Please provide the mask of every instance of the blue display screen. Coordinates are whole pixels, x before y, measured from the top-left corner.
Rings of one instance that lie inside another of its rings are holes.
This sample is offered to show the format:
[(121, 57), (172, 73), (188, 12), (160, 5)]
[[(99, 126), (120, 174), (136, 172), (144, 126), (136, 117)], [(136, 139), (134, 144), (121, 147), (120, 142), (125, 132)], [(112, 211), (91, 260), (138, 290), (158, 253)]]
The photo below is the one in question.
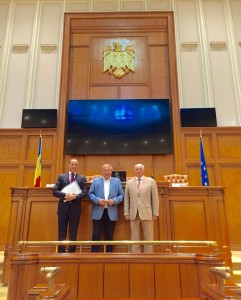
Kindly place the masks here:
[(68, 105), (68, 109), (65, 144), (65, 154), (155, 154), (172, 153), (173, 149), (171, 120), (170, 107), (170, 101), (167, 99), (154, 100), (145, 99), (141, 100), (69, 100)]

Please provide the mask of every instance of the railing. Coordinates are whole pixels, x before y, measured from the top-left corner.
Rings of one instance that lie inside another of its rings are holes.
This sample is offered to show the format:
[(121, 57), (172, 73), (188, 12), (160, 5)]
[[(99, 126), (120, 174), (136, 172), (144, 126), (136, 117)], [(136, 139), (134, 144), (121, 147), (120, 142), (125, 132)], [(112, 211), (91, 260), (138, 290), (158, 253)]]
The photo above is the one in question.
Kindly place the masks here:
[(104, 247), (104, 252), (106, 252), (106, 246), (111, 245), (115, 246), (115, 245), (127, 247), (127, 253), (131, 253), (131, 245), (145, 245), (162, 246), (160, 245), (166, 246), (165, 252), (172, 252), (170, 247), (174, 248), (176, 253), (179, 253), (179, 249), (182, 247), (207, 247), (212, 248), (212, 252), (219, 252), (218, 246), (216, 241), (183, 241), (185, 240), (179, 241), (129, 241), (123, 240), (125, 241), (17, 241), (17, 253), (21, 253), (25, 247), (48, 246), (56, 247), (61, 245), (66, 246), (75, 245), (80, 247), (79, 252), (81, 253), (84, 246), (98, 245)]
[(54, 280), (55, 275), (59, 273), (61, 271), (61, 267), (42, 267), (40, 270), (41, 273), (47, 273), (46, 275), (46, 279), (48, 283), (48, 289), (50, 292), (54, 292), (55, 289)]
[(209, 268), (209, 270), (217, 275), (220, 287), (222, 293), (224, 293), (225, 287), (225, 279), (230, 279), (232, 277), (230, 271), (231, 273), (231, 271), (230, 267), (226, 266), (222, 267), (213, 267)]

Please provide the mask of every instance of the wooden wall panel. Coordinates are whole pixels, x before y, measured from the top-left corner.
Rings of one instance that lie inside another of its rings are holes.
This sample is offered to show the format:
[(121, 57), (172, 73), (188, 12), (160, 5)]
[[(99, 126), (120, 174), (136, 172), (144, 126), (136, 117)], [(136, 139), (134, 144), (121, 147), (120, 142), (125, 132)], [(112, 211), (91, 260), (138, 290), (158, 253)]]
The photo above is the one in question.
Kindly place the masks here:
[[(189, 135), (184, 135), (184, 154), (186, 158), (191, 159), (200, 159), (200, 139), (196, 137), (198, 136), (195, 134), (187, 134)], [(202, 135), (203, 145), (205, 151), (205, 155), (206, 159), (214, 158), (213, 157), (213, 144), (212, 135), (210, 131), (208, 134), (206, 133)]]
[[(45, 201), (43, 206), (43, 202), (39, 199), (41, 201), (33, 201), (29, 202), (26, 208), (28, 212), (27, 213), (27, 217), (25, 221), (29, 224), (25, 229), (23, 236), (24, 240), (53, 240), (53, 237), (56, 236), (56, 240), (58, 239), (57, 234), (58, 231), (57, 226), (58, 223), (57, 218), (57, 203), (52, 201), (53, 202), (47, 202)], [(46, 228), (46, 224), (49, 224), (49, 230), (42, 230)]]
[(205, 220), (205, 210), (208, 211), (209, 209), (209, 203), (207, 203), (205, 198), (201, 199), (201, 197), (196, 201), (183, 201), (179, 198), (177, 202), (173, 199), (170, 205), (172, 219), (171, 221), (173, 225), (172, 227), (173, 229), (171, 237), (174, 240), (209, 240), (210, 238), (208, 235), (209, 229), (205, 226), (212, 220)]
[(79, 46), (88, 46), (89, 44), (89, 39), (90, 37), (88, 32), (84, 32), (80, 33), (76, 32), (73, 32), (70, 37), (70, 44), (68, 46), (74, 47)]
[(18, 177), (21, 172), (19, 171), (19, 167), (17, 166), (5, 165), (7, 166), (0, 166), (0, 177), (1, 189), (0, 210), (1, 214), (0, 221), (0, 229), (1, 227), (0, 236), (0, 249), (2, 249), (3, 251), (7, 238), (8, 227), (9, 221), (11, 204), (10, 197), (10, 187), (15, 186), (17, 185), (18, 181)]
[(170, 83), (169, 64), (168, 49), (167, 45), (163, 46), (163, 45), (159, 46), (159, 44), (157, 41), (156, 45), (151, 45), (149, 48), (149, 52), (150, 74), (150, 89), (151, 93), (150, 97), (152, 98), (161, 99), (165, 99), (170, 97)]
[(172, 174), (174, 169), (174, 162), (172, 156), (173, 155), (153, 155), (152, 159), (153, 165), (153, 172), (154, 178), (158, 181), (163, 181), (164, 179), (164, 175), (168, 174)]
[(22, 207), (22, 201), (15, 201), (17, 202), (12, 202), (11, 209), (11, 221), (8, 227), (7, 233), (6, 233), (10, 238), (8, 241), (10, 245), (14, 245), (15, 242), (18, 238), (20, 234), (20, 230), (19, 226), (20, 224), (18, 221), (21, 215)]
[[(9, 222), (11, 199), (10, 188), (13, 187), (23, 187), (21, 186), (33, 187), (34, 181), (34, 176), (37, 158), (40, 131), (35, 129), (0, 129), (0, 180), (1, 184), (0, 207), (0, 211), (4, 211), (0, 219), (0, 225), (1, 229), (0, 238), (0, 250), (4, 250), (7, 238), (7, 234)], [(42, 156), (42, 186), (44, 186), (48, 183), (52, 183), (56, 181), (55, 169), (56, 159), (56, 130), (52, 129), (44, 129), (42, 132), (43, 141)], [(17, 230), (15, 226), (11, 230)]]
[[(80, 221), (77, 239), (80, 240), (92, 240), (92, 217), (91, 219), (92, 213), (92, 206), (90, 205), (90, 201), (86, 200), (88, 201), (82, 201), (81, 206), (82, 211)], [(56, 208), (56, 213), (57, 211), (57, 206)]]
[(117, 298), (117, 290), (118, 292), (118, 298), (129, 298), (129, 268), (128, 264), (123, 263), (121, 264), (105, 264), (104, 267), (104, 294), (103, 298), (108, 298), (110, 299)]
[(115, 99), (119, 97), (120, 93), (119, 89), (120, 88), (111, 86), (107, 88), (105, 87), (100, 87), (102, 86), (97, 87), (93, 86), (95, 87), (90, 87), (89, 92), (89, 98), (92, 99)]
[[(149, 31), (148, 35), (148, 39), (149, 45), (154, 45), (159, 44), (157, 45), (162, 45), (166, 46), (168, 43), (168, 35), (167, 35), (165, 30), (161, 31), (157, 31), (153, 32)], [(165, 56), (160, 56), (160, 59), (165, 60)]]
[(104, 277), (103, 279), (104, 273), (104, 265), (101, 263), (87, 263), (85, 264), (81, 264), (79, 270), (79, 275), (78, 298), (80, 299), (85, 298), (89, 299), (96, 298), (102, 299), (103, 297)]
[(19, 161), (21, 160), (23, 145), (24, 141), (23, 140), (22, 134), (18, 134), (16, 133), (11, 136), (2, 134), (0, 136), (0, 161), (4, 163), (9, 162), (14, 162)]
[(74, 47), (72, 48), (71, 49), (70, 57), (69, 84), (69, 99), (88, 99), (88, 82), (89, 60), (89, 47)]
[(149, 86), (139, 86), (135, 87), (131, 86), (123, 86), (121, 87), (120, 88), (120, 98), (123, 99), (147, 99), (150, 97), (150, 93)]
[(181, 298), (181, 290), (180, 273), (180, 269), (179, 264), (174, 264), (170, 265), (164, 264), (156, 264), (155, 267), (155, 280), (156, 294), (156, 298)]
[[(241, 153), (241, 132), (240, 128), (234, 127), (230, 128), (225, 127), (221, 128), (202, 128), (203, 136), (203, 144), (209, 177), (210, 186), (225, 186), (225, 201), (231, 248), (235, 250), (241, 250), (241, 236), (239, 231), (240, 223), (241, 201), (240, 203), (241, 192), (239, 186), (239, 179), (241, 175), (241, 165), (240, 161)], [(200, 128), (182, 128), (183, 136), (182, 144), (183, 146), (183, 168), (189, 176), (189, 181), (190, 185), (201, 185), (200, 166), (200, 161), (199, 140)], [(223, 208), (221, 204), (219, 213), (222, 213)]]
[(229, 160), (235, 159), (233, 160), (241, 159), (241, 137), (240, 133), (234, 133), (230, 132), (230, 134), (223, 133), (217, 134), (217, 140), (218, 158), (221, 159)]
[[(220, 199), (215, 199), (213, 200), (217, 202), (216, 203), (212, 209), (214, 210), (214, 215), (215, 223), (218, 224), (219, 228), (215, 228), (215, 235), (218, 236), (222, 243), (226, 240), (229, 240), (229, 232), (226, 231), (228, 230), (223, 231), (227, 225), (227, 221), (228, 221), (227, 217), (226, 208), (225, 202), (221, 201), (218, 200)], [(223, 236), (219, 236), (219, 235), (220, 230), (225, 233), (224, 234)], [(219, 223), (216, 223), (217, 222)]]
[(26, 299), (26, 295), (28, 294), (29, 288), (30, 287), (34, 286), (35, 280), (36, 282), (35, 275), (37, 271), (37, 265), (34, 259), (33, 261), (29, 261), (29, 263), (28, 264), (15, 267), (14, 269), (16, 269), (17, 277), (16, 277), (15, 273), (12, 278), (11, 276), (10, 286), (12, 283), (11, 281), (16, 281), (17, 285), (16, 283), (14, 290), (13, 288), (9, 288), (8, 291), (8, 299), (17, 299), (15, 298), (22, 299), (20, 300)]
[(154, 264), (141, 264), (136, 263), (138, 264), (130, 264), (130, 298), (155, 298), (154, 273), (155, 269), (154, 268)]
[(180, 270), (182, 286), (182, 292), (181, 290), (182, 296), (182, 298), (187, 298), (196, 297), (194, 296), (200, 293), (200, 287), (198, 275), (197, 270), (197, 265), (192, 264), (194, 265), (188, 264), (190, 265), (180, 265)]
[(230, 239), (231, 243), (235, 248), (241, 246), (240, 227), (241, 205), (240, 197), (241, 197), (240, 187), (241, 169), (241, 164), (236, 164), (234, 165), (230, 163), (227, 167), (224, 165), (220, 166), (220, 171), (221, 179), (223, 183), (226, 187), (226, 207), (228, 223), (230, 235)]

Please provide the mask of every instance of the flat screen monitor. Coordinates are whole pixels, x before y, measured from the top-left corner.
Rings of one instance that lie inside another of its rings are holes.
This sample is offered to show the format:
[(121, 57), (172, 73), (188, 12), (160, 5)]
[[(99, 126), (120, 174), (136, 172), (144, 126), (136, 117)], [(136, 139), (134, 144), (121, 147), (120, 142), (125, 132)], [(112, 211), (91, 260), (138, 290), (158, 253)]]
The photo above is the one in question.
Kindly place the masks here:
[(154, 100), (150, 99), (128, 100), (69, 100), (68, 105), (65, 144), (65, 154), (75, 155), (80, 154), (168, 154), (173, 152), (172, 126), (171, 117), (170, 101), (167, 99)]
[(126, 182), (126, 171), (117, 171), (113, 170), (112, 173), (112, 177), (114, 177), (120, 179), (121, 182)]
[(217, 127), (216, 112), (215, 108), (184, 108), (180, 110), (181, 114), (181, 126), (184, 127)]
[(23, 109), (22, 114), (22, 120), (21, 127), (24, 128), (56, 128), (57, 126), (57, 109)]

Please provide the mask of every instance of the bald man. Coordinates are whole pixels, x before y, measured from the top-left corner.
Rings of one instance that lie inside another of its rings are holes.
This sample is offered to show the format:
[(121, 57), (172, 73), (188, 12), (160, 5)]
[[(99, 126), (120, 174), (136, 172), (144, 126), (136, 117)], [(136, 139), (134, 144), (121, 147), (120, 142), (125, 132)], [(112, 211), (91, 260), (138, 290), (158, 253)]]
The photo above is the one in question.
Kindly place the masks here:
[[(126, 220), (130, 221), (131, 233), (131, 240), (135, 241), (140, 240), (142, 226), (144, 239), (145, 241), (153, 240), (154, 236), (154, 222), (159, 215), (159, 202), (158, 191), (157, 186), (155, 180), (149, 177), (144, 176), (144, 171), (145, 169), (143, 164), (136, 164), (134, 167), (135, 177), (134, 177), (126, 182), (124, 201), (124, 215)], [(153, 252), (153, 245), (144, 245), (144, 252)], [(140, 245), (132, 245), (132, 252), (141, 252), (141, 248)]]

